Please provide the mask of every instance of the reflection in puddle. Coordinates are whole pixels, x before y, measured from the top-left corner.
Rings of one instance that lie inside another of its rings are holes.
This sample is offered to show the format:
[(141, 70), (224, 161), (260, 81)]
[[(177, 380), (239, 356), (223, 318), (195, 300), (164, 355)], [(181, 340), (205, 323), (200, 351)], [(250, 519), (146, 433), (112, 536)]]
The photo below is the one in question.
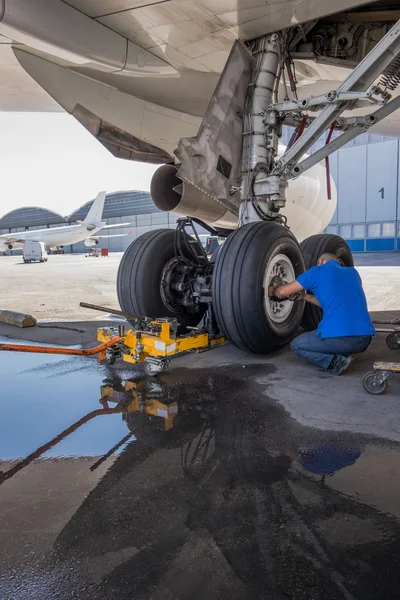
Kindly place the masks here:
[[(0, 449), (0, 460), (14, 460), (26, 456), (91, 411), (102, 407), (99, 403), (100, 394), (99, 385), (108, 371), (94, 360), (86, 358), (31, 354), (19, 354), (3, 351), (0, 356), (1, 390)], [(103, 454), (127, 433), (119, 415), (112, 415), (104, 422), (101, 417), (90, 422), (87, 427), (78, 431), (50, 450), (44, 457), (81, 456), (97, 456)]]
[[(266, 394), (266, 387), (256, 380), (274, 372), (266, 363), (238, 370), (236, 366), (197, 370), (178, 369), (148, 380), (136, 375), (125, 380), (93, 362), (82, 372), (83, 362), (65, 361), (65, 375), (57, 357), (55, 377), (48, 379), (52, 364), (46, 356), (46, 370), (35, 370), (39, 363), (16, 367), (9, 363), (8, 396), (14, 400), (1, 405), (19, 437), (19, 419), (28, 411), (30, 427), (24, 426), (25, 439), (14, 443), (10, 434), (1, 443), (6, 456), (23, 457), (35, 449), (36, 431), (41, 427), (39, 447), (92, 411), (112, 410), (115, 414), (100, 413), (43, 455), (48, 459), (23, 465), (0, 488), (6, 501), (0, 506), (6, 514), (5, 531), (13, 532), (7, 547), (13, 563), (5, 567), (7, 598), (28, 598), (34, 580), (46, 580), (46, 586), (41, 588), (41, 600), (69, 597), (132, 600), (190, 599), (196, 600), (265, 598), (391, 600), (398, 596), (400, 535), (398, 500), (400, 481), (398, 470), (399, 445), (380, 438), (352, 433), (316, 430), (300, 424)], [(92, 432), (97, 429), (102, 442), (95, 453)], [(24, 554), (23, 544), (34, 544), (35, 554)], [(67, 446), (75, 459), (63, 458)], [(23, 520), (29, 510), (30, 520)]]

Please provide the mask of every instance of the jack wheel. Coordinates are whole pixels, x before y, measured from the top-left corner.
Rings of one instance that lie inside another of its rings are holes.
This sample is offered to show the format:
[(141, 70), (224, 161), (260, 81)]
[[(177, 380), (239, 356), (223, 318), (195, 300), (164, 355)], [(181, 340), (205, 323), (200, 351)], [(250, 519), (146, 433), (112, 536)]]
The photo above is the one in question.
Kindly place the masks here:
[(301, 321), (305, 303), (288, 301), (276, 302), (268, 298), (268, 288), (277, 278), (284, 283), (289, 283), (304, 271), (304, 262), (299, 245), (291, 232), (285, 227), (273, 222), (258, 222), (242, 226), (232, 233), (219, 250), (215, 264), (212, 288), (213, 305), (217, 322), (225, 337), (242, 350), (260, 354), (272, 352), (286, 345), (292, 338)]
[[(339, 236), (331, 234), (320, 234), (311, 236), (303, 241), (300, 245), (304, 260), (306, 270), (317, 265), (318, 260), (323, 253), (331, 253), (336, 255), (343, 262), (344, 266), (354, 266), (354, 263), (351, 251), (344, 239)], [(322, 309), (307, 302), (306, 301), (305, 305), (303, 318), (301, 324), (306, 331), (311, 331), (316, 329), (322, 319)]]
[(384, 394), (388, 386), (387, 379), (380, 383), (377, 379), (377, 372), (370, 372), (366, 374), (363, 380), (363, 386), (366, 391), (370, 394), (375, 395), (380, 395)]
[(178, 312), (174, 312), (165, 304), (161, 290), (162, 276), (166, 267), (175, 257), (175, 231), (171, 229), (161, 229), (145, 233), (132, 242), (123, 255), (117, 275), (117, 294), (122, 311), (135, 315), (154, 317), (160, 318), (165, 317), (171, 317), (176, 318), (182, 327), (195, 326), (199, 323), (203, 315), (197, 313), (191, 314), (183, 309)]
[(389, 348), (394, 349), (398, 349), (400, 346), (400, 332), (394, 332), (389, 334), (386, 338), (386, 343)]
[(148, 360), (144, 360), (143, 364), (143, 368), (146, 375), (150, 377), (154, 377), (167, 370), (168, 368), (169, 360), (161, 360), (156, 363)]
[(115, 364), (116, 360), (116, 356), (112, 348), (110, 350), (110, 348), (106, 350), (106, 355), (104, 363), (107, 365), (111, 365)]

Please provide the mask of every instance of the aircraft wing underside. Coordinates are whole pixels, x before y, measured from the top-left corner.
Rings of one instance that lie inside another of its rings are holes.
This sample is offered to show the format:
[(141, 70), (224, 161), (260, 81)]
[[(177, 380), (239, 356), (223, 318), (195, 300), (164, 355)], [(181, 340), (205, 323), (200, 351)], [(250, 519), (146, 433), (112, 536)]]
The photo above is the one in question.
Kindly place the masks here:
[(129, 233), (128, 231), (127, 233), (119, 234), (104, 235), (100, 235), (90, 236), (89, 240), (96, 240), (113, 238), (120, 237), (124, 237), (128, 235)]
[[(311, 3), (305, 0), (166, 0), (67, 0), (0, 0), (0, 110), (56, 110), (60, 107), (72, 114), (107, 148), (115, 155), (127, 159), (160, 163), (172, 161), (179, 138), (195, 135), (235, 40), (249, 41), (270, 32), (327, 18), (334, 21), (333, 11), (343, 13), (340, 21), (354, 22), (353, 12), (348, 19), (343, 11), (362, 11), (362, 5), (372, 5), (379, 13), (379, 23), (397, 19), (399, 12), (390, 1), (368, 2), (364, 0), (321, 0)], [(346, 77), (355, 63), (342, 50), (338, 60), (317, 58), (314, 47), (314, 60), (304, 59), (296, 61), (299, 97), (326, 93)], [(400, 131), (397, 114), (379, 126), (383, 133)], [(365, 22), (369, 15), (367, 6), (364, 12), (358, 12), (356, 22)], [(372, 39), (374, 34), (365, 29), (363, 39)], [(353, 38), (357, 41), (361, 34), (353, 33)], [(303, 32), (306, 43), (307, 26)]]
[(13, 234), (7, 235), (9, 234), (3, 234), (5, 235), (0, 235), (0, 244), (3, 243), (13, 244), (16, 243), (22, 243), (22, 245), (25, 241), (25, 239), (24, 238), (14, 237)]

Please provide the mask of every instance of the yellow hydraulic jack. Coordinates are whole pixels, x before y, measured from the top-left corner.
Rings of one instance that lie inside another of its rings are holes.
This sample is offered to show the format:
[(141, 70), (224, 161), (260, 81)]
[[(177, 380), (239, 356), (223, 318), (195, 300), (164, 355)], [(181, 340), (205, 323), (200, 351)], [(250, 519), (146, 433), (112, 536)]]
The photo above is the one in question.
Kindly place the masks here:
[(227, 342), (219, 333), (214, 334), (204, 329), (191, 328), (187, 334), (178, 335), (178, 323), (176, 318), (167, 318), (153, 319), (149, 317), (142, 317), (131, 315), (112, 309), (91, 304), (81, 303), (80, 306), (124, 316), (134, 323), (133, 328), (126, 331), (124, 327), (115, 327), (99, 328), (97, 332), (98, 341), (106, 344), (118, 335), (119, 341), (113, 346), (107, 349), (108, 362), (112, 362), (116, 359), (121, 357), (124, 361), (136, 364), (142, 362), (147, 375), (154, 375), (166, 370), (171, 358), (190, 352), (202, 352), (217, 347)]

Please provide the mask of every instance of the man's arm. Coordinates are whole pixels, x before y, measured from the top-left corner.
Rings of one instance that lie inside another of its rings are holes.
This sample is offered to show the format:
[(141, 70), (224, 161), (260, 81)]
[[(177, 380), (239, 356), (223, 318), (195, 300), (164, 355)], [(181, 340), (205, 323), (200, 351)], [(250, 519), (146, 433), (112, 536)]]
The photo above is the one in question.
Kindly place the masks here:
[(301, 299), (305, 299), (303, 300), (309, 302), (312, 304), (316, 306), (321, 307), (321, 306), (318, 300), (314, 295), (310, 294), (304, 294), (303, 298)]
[[(296, 281), (290, 283), (282, 286), (275, 287), (271, 285), (268, 290), (268, 295), (282, 299), (291, 296), (304, 290), (301, 284)], [(304, 294), (298, 299), (302, 300), (307, 301), (316, 306), (321, 307), (320, 303), (314, 295), (308, 294)]]
[(274, 296), (281, 299), (286, 298), (303, 290), (304, 289), (298, 281), (294, 281), (290, 283), (285, 285), (274, 287), (276, 286), (270, 286), (268, 289), (268, 296)]

